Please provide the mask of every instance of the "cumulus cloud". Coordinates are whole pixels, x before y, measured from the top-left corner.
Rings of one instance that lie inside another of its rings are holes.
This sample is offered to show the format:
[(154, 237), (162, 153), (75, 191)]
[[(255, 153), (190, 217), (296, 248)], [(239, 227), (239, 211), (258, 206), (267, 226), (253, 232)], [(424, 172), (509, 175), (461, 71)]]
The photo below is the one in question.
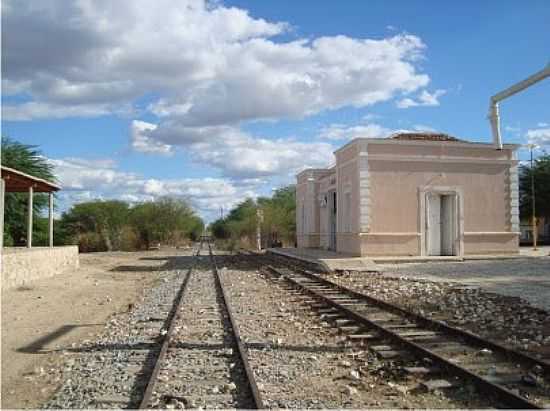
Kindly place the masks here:
[(159, 154), (168, 156), (173, 154), (173, 146), (156, 141), (148, 137), (144, 132), (156, 129), (157, 125), (139, 120), (133, 120), (131, 126), (131, 145), (134, 150), (139, 152)]
[(347, 124), (332, 124), (321, 129), (319, 136), (322, 139), (333, 140), (337, 141), (344, 140), (350, 140), (356, 138), (385, 138), (399, 132), (436, 132), (437, 130), (427, 125), (417, 124), (410, 129), (397, 129), (391, 128), (375, 123), (366, 123), (353, 125)]
[(258, 188), (266, 181), (261, 179), (245, 179), (238, 181), (220, 178), (197, 178), (163, 179), (145, 178), (140, 174), (121, 171), (113, 161), (101, 159), (95, 160), (76, 158), (49, 159), (53, 166), (63, 189), (59, 194), (66, 207), (79, 202), (97, 199), (119, 199), (131, 202), (149, 201), (162, 196), (172, 196), (187, 199), (205, 219), (211, 219), (220, 207), (229, 208), (234, 206), (245, 197), (257, 197)]
[(550, 128), (538, 128), (536, 129), (530, 129), (526, 132), (526, 136), (528, 143), (536, 144), (541, 147), (550, 147)]
[(57, 119), (69, 117), (91, 118), (114, 113), (121, 114), (131, 112), (130, 108), (126, 106), (122, 107), (113, 107), (107, 104), (83, 104), (74, 106), (43, 102), (37, 102), (33, 101), (15, 105), (2, 104), (2, 116), (4, 120), (13, 121), (28, 121), (38, 119)]
[(403, 109), (411, 107), (422, 106), (440, 106), (439, 98), (446, 93), (446, 90), (439, 89), (432, 93), (431, 93), (426, 90), (422, 90), (422, 91), (415, 99), (411, 98), (406, 98), (399, 100), (396, 104), (397, 107)]
[[(168, 123), (157, 126), (153, 124), (146, 123), (141, 129), (134, 128), (132, 146), (137, 141), (143, 144), (152, 143), (151, 150), (160, 144), (172, 147), (184, 147), (194, 158), (198, 162), (218, 168), (228, 177), (249, 178), (271, 176), (281, 174), (292, 175), (301, 169), (308, 167), (323, 167), (331, 162), (334, 148), (330, 144), (321, 142), (302, 142), (290, 138), (282, 139), (271, 139), (255, 137), (236, 127), (230, 126), (187, 127), (177, 123)], [(140, 151), (148, 151), (147, 147)]]
[(398, 93), (410, 93), (427, 85), (430, 77), (419, 72), (415, 64), (426, 47), (417, 36), (402, 34), (376, 40), (335, 36), (280, 42), (273, 38), (289, 29), (288, 24), (251, 17), (246, 10), (198, 0), (174, 1), (158, 0), (153, 8), (147, 0), (118, 1), (72, 2), (18, 0), (3, 2), (3, 28), (7, 34), (3, 39), (3, 90), (5, 94), (22, 93), (33, 98), (30, 103), (4, 105), (4, 118), (10, 120), (29, 120), (35, 118), (82, 116), (97, 116), (115, 112), (122, 105), (132, 105), (138, 97), (154, 94), (160, 97), (148, 107), (155, 115), (177, 118), (187, 126), (208, 126), (234, 123), (249, 119), (300, 117), (324, 110), (348, 106), (362, 107), (389, 99)]
[(334, 124), (330, 125), (321, 129), (320, 138), (331, 140), (350, 140), (356, 138), (379, 138), (386, 137), (392, 133), (392, 130), (380, 125), (376, 123), (371, 123), (369, 124), (354, 125)]

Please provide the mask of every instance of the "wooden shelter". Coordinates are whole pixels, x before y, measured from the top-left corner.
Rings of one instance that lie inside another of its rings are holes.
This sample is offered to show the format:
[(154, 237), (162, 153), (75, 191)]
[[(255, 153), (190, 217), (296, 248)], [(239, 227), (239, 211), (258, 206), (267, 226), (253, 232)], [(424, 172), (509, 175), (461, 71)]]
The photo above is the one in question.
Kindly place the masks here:
[(28, 193), (28, 214), (27, 237), (27, 247), (32, 248), (33, 219), (33, 197), (34, 193), (49, 193), (49, 246), (53, 248), (53, 193), (60, 190), (61, 187), (53, 183), (5, 166), (1, 166), (0, 193), (0, 231), (3, 235), (0, 235), (0, 250), (3, 245), (4, 215), (5, 193)]

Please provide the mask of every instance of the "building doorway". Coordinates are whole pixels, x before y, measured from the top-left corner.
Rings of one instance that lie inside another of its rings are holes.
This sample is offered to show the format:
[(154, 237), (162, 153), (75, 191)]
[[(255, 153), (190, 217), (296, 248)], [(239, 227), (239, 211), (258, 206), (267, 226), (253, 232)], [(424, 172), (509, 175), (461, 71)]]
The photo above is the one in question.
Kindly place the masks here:
[(434, 256), (449, 256), (458, 255), (458, 242), (459, 232), (458, 227), (459, 223), (458, 218), (458, 197), (456, 193), (441, 193), (431, 192), (426, 194), (426, 223), (427, 255)]
[(329, 242), (328, 246), (329, 250), (336, 251), (337, 217), (337, 197), (335, 191), (328, 192), (328, 220), (329, 218), (328, 224)]

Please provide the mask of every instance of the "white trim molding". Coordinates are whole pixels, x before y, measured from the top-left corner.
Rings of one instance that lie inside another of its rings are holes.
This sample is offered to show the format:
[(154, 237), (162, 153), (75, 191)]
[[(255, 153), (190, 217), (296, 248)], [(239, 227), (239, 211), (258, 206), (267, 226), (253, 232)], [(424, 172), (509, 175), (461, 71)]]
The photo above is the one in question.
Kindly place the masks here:
[(465, 237), (466, 236), (481, 236), (479, 235), (486, 236), (495, 236), (514, 235), (520, 235), (520, 232), (513, 232), (508, 231), (502, 232), (489, 232), (483, 231), (481, 232), (464, 232)]
[(516, 165), (519, 160), (507, 159), (499, 159), (488, 157), (478, 157), (476, 158), (470, 157), (440, 155), (404, 155), (382, 154), (369, 155), (369, 160), (374, 161), (411, 162), (421, 162), (453, 163), (476, 164), (485, 164), (489, 163), (496, 164), (505, 164)]
[(417, 232), (361, 232), (360, 231), (359, 236), (373, 236), (394, 237), (405, 236), (412, 237), (417, 237), (421, 236), (421, 233)]
[(359, 231), (367, 233), (370, 231), (370, 179), (368, 167), (368, 153), (365, 151), (360, 151), (358, 157), (359, 161), (358, 166), (359, 204)]
[(510, 165), (509, 174), (510, 208), (510, 232), (520, 232), (519, 204), (519, 188), (518, 167), (517, 163)]

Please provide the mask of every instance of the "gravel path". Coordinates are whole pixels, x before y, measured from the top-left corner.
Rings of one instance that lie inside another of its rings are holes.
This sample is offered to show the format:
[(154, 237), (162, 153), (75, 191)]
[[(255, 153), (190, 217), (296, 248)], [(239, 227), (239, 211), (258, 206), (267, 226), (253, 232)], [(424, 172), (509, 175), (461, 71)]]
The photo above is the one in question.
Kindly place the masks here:
[(158, 377), (150, 406), (154, 408), (163, 408), (167, 406), (174, 408), (251, 408), (253, 404), (242, 364), (239, 357), (223, 300), (213, 272), (208, 270), (192, 270), (183, 299), (183, 306), (178, 317), (169, 349)]
[(131, 312), (114, 316), (107, 324), (104, 331), (96, 341), (85, 341), (62, 352), (66, 358), (64, 368), (50, 371), (44, 378), (60, 378), (63, 382), (56, 394), (45, 404), (45, 408), (115, 408), (136, 407), (141, 397), (141, 393), (146, 383), (145, 377), (151, 368), (151, 361), (158, 351), (158, 342), (166, 319), (190, 261), (184, 257), (178, 260), (178, 268), (160, 273), (162, 279), (160, 284), (150, 290)]
[(478, 287), (485, 291), (507, 296), (519, 297), (528, 302), (532, 305), (550, 312), (550, 257), (541, 257), (537, 258), (501, 260), (467, 261), (456, 263), (431, 263), (379, 265), (387, 276), (405, 276), (418, 279), (425, 279), (435, 282), (457, 282)]

